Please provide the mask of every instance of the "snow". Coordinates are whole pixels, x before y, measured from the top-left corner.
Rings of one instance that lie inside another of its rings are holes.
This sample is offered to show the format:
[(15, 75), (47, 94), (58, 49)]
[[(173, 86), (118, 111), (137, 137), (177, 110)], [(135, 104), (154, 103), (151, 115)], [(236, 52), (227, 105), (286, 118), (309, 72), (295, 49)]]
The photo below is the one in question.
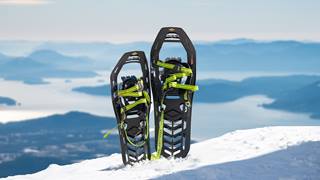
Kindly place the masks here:
[(51, 180), (62, 179), (73, 180), (92, 179), (96, 180), (115, 179), (148, 179), (152, 178), (167, 179), (268, 179), (319, 179), (320, 175), (320, 126), (284, 126), (280, 127), (269, 127), (245, 130), (239, 130), (225, 134), (225, 135), (198, 143), (192, 144), (189, 155), (184, 159), (162, 159), (154, 161), (147, 161), (131, 166), (123, 167), (120, 154), (114, 154), (110, 156), (89, 160), (82, 161), (82, 162), (64, 166), (54, 165), (50, 165), (47, 169), (37, 173), (29, 175), (15, 176), (7, 178), (9, 180)]

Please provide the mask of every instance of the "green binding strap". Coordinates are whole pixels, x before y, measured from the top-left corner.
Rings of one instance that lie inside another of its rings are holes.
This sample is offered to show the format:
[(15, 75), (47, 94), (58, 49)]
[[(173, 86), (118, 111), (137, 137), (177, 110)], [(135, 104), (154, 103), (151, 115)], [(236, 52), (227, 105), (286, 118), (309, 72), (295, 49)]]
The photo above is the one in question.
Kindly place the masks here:
[(120, 89), (117, 93), (118, 96), (123, 96), (123, 94), (130, 93), (136, 91), (138, 91), (140, 89), (140, 85), (138, 84), (136, 84), (136, 85), (127, 89), (121, 90)]
[(186, 73), (176, 73), (171, 75), (169, 76), (171, 77), (166, 78), (162, 88), (163, 90), (167, 89), (169, 83), (174, 81), (179, 78), (181, 78), (189, 75), (185, 74)]
[(125, 97), (141, 97), (143, 95), (142, 92), (129, 92), (125, 93), (121, 93), (123, 94), (120, 96)]
[(147, 102), (146, 98), (141, 98), (143, 99), (140, 99), (137, 101), (131, 104), (127, 105), (122, 108), (121, 108), (120, 112), (121, 114), (135, 107), (140, 104), (146, 104)]
[(192, 74), (192, 70), (189, 68), (188, 68), (177, 66), (176, 65), (164, 62), (160, 61), (162, 60), (157, 60), (159, 61), (156, 61), (156, 65), (157, 65), (164, 68), (168, 69), (172, 69), (176, 68), (183, 73), (190, 74)]
[(170, 87), (174, 88), (183, 89), (193, 91), (197, 91), (199, 89), (198, 86), (191, 85), (181, 84), (180, 84), (176, 82), (170, 82), (169, 85), (169, 89)]

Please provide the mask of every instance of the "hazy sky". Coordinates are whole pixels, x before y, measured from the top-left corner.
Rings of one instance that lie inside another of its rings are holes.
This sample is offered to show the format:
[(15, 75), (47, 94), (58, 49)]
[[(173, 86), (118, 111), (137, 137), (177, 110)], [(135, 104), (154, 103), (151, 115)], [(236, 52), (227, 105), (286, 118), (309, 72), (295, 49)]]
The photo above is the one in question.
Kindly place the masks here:
[(252, 38), (265, 40), (272, 39), (291, 39), (320, 41), (320, 0), (315, 0), (0, 0), (0, 39), (45, 40), (101, 41), (121, 42), (136, 41), (152, 41), (159, 29), (163, 26), (182, 26), (194, 40), (213, 40), (237, 38)]

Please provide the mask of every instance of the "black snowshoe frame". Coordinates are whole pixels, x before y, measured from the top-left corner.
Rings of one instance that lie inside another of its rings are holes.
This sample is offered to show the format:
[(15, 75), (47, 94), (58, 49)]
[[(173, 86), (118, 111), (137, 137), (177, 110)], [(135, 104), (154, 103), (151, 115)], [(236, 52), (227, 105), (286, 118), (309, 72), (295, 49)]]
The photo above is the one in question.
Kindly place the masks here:
[[(196, 54), (195, 49), (191, 41), (183, 29), (175, 27), (167, 27), (161, 29), (156, 38), (152, 46), (150, 64), (153, 99), (154, 104), (155, 132), (155, 144), (157, 152), (152, 158), (157, 159), (161, 155), (165, 157), (186, 157), (189, 151), (190, 147), (191, 121), (192, 110), (193, 94), (198, 88), (195, 84), (196, 82)], [(161, 49), (163, 44), (168, 42), (181, 43), (186, 51), (187, 53), (187, 62), (181, 62), (181, 59), (175, 58), (169, 58), (164, 61), (159, 59)]]
[[(131, 51), (133, 52), (128, 52), (123, 55), (113, 70), (110, 77), (111, 91), (111, 95), (113, 106), (117, 121), (120, 140), (120, 144), (123, 162), (125, 165), (129, 164), (131, 165), (142, 160), (150, 159), (149, 129), (149, 116), (151, 103), (150, 100), (150, 85), (148, 64), (144, 52), (140, 51)], [(124, 65), (131, 63), (136, 63), (140, 64), (143, 77), (139, 78), (134, 76), (122, 77), (122, 82), (118, 84), (118, 76)]]

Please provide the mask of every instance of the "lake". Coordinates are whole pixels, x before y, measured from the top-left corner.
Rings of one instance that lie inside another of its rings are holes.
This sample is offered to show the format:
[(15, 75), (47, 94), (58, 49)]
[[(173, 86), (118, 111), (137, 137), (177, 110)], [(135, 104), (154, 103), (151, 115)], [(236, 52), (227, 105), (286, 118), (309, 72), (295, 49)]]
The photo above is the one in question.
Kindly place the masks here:
[[(24, 84), (20, 82), (0, 80), (0, 95), (9, 97), (14, 99), (22, 105), (15, 107), (0, 106), (0, 122), (4, 123), (14, 121), (18, 121), (41, 117), (59, 113), (64, 113), (75, 110), (81, 111), (103, 116), (114, 116), (110, 97), (97, 97), (71, 91), (72, 88), (82, 86), (94, 86), (108, 83), (110, 72), (99, 72), (100, 76), (94, 78), (72, 79), (67, 81), (64, 79), (44, 79), (51, 84), (31, 85)], [(281, 111), (264, 109), (260, 105), (264, 103), (271, 103), (273, 100), (264, 96), (248, 96), (229, 103), (194, 103), (192, 123), (192, 137), (199, 140), (215, 137), (234, 130), (279, 125), (320, 125), (320, 120), (310, 119), (307, 114), (291, 113)], [(250, 77), (278, 75), (290, 75), (293, 73), (277, 73), (253, 72), (198, 72), (198, 79), (205, 79), (214, 78), (232, 80), (240, 80)], [(149, 120), (153, 123), (153, 118)]]
[(193, 138), (197, 140), (201, 140), (219, 136), (225, 133), (236, 130), (241, 129), (245, 129), (269, 126), (292, 126), (297, 125), (297, 126), (320, 125), (320, 120), (312, 119), (306, 114), (298, 113), (293, 113), (275, 110), (266, 109), (260, 106), (261, 104), (268, 103), (272, 102), (274, 100), (261, 95), (255, 96), (250, 96), (242, 98), (232, 102), (212, 104), (208, 103), (195, 103), (193, 108), (192, 127)]

